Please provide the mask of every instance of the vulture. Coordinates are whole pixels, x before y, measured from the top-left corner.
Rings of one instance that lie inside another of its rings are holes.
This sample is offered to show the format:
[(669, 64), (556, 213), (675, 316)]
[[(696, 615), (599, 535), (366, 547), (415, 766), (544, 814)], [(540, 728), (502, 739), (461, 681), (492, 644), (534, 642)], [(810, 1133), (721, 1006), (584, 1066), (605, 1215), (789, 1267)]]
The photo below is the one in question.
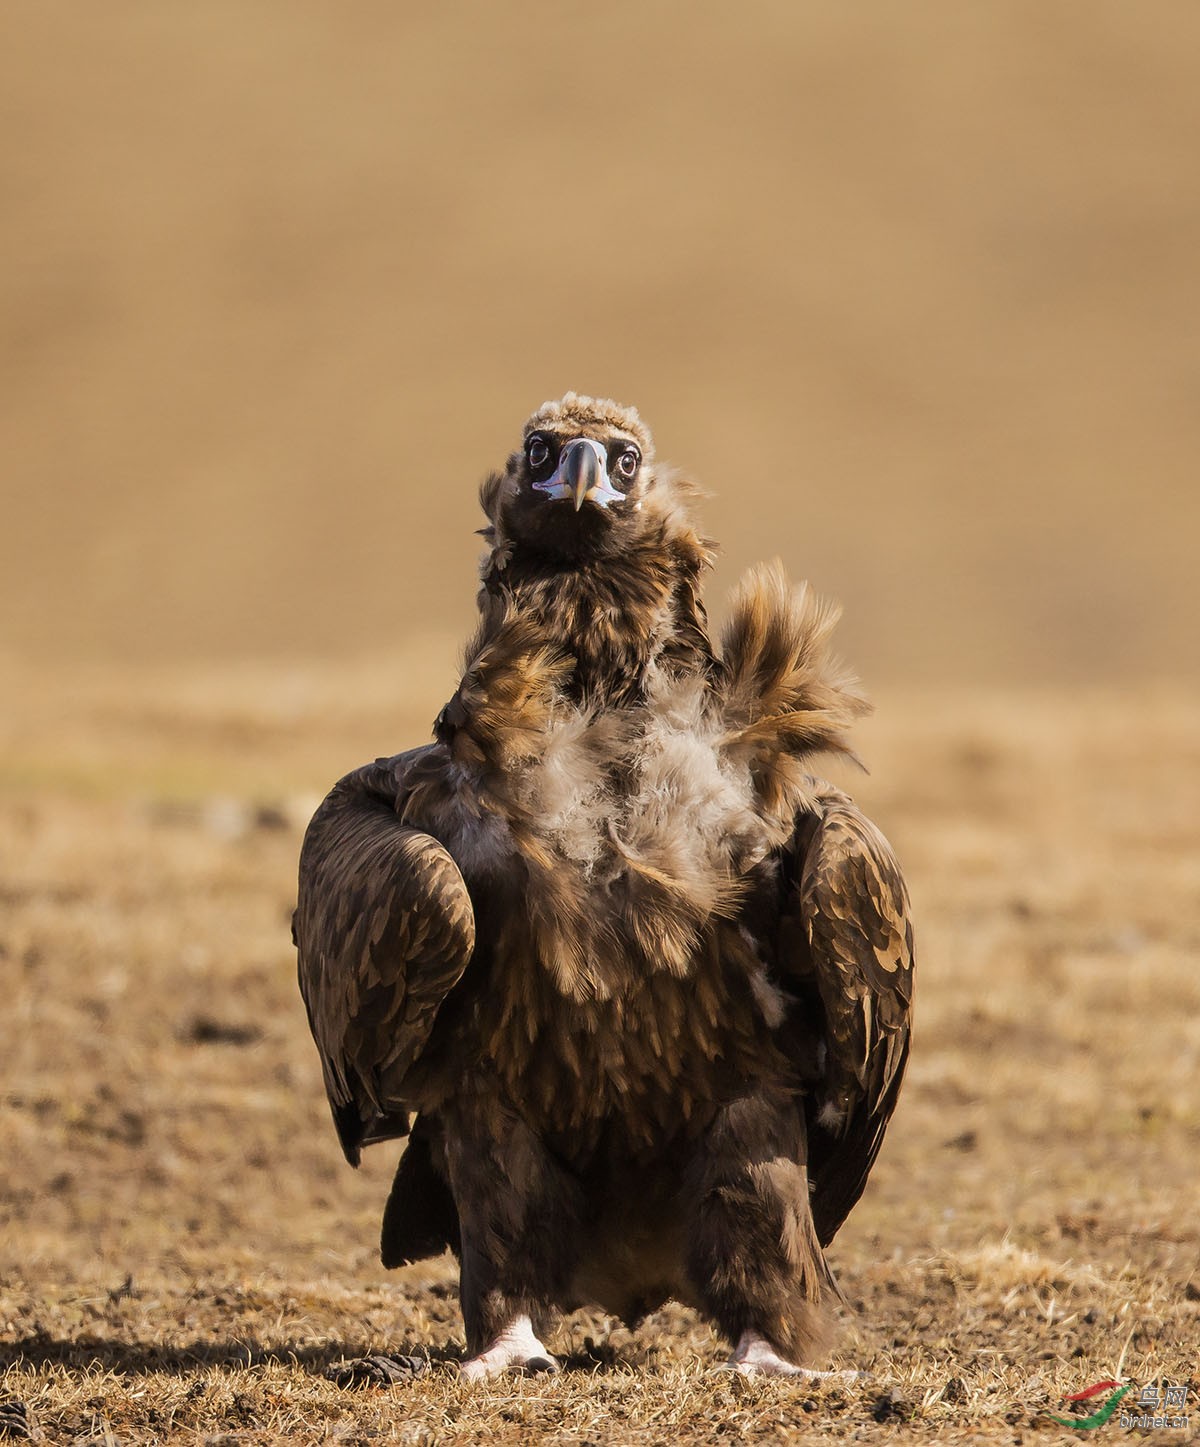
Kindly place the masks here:
[(746, 1374), (806, 1374), (824, 1347), (838, 1291), (824, 1252), (863, 1190), (897, 1100), (909, 1051), (914, 949), (905, 884), (889, 843), (846, 795), (810, 771), (815, 754), (853, 754), (846, 732), (869, 705), (829, 652), (837, 611), (772, 564), (751, 571), (737, 589), (718, 640), (711, 635), (700, 590), (715, 551), (693, 522), (696, 488), (655, 460), (651, 435), (634, 408), (571, 393), (534, 411), (505, 467), (484, 481), (480, 612), (458, 687), (434, 723), (432, 742), (349, 772), (322, 802), (303, 839), (294, 927), (299, 979), (341, 1148), (355, 1166), (365, 1145), (407, 1136), (382, 1221), (381, 1260), (390, 1268), (451, 1250), (458, 1257), (468, 1379), (558, 1368), (542, 1340), (552, 1313), (593, 1304), (633, 1325), (671, 1298), (697, 1309), (730, 1340), (729, 1367)]

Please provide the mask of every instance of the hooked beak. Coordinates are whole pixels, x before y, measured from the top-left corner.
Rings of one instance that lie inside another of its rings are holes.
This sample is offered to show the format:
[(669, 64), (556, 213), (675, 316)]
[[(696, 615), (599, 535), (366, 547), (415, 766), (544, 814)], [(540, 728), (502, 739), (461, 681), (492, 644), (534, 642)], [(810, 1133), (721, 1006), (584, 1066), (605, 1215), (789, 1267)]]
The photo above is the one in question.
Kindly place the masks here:
[(581, 438), (573, 441), (564, 448), (560, 461), (559, 472), (567, 490), (566, 495), (573, 499), (575, 510), (579, 510), (588, 494), (607, 481), (606, 469), (607, 455), (599, 445), (590, 439)]
[(562, 449), (556, 471), (544, 482), (535, 482), (533, 486), (555, 500), (571, 499), (577, 512), (586, 500), (606, 509), (612, 502), (623, 500), (623, 494), (611, 487), (607, 472), (607, 455), (603, 446), (592, 438), (578, 437), (566, 443)]

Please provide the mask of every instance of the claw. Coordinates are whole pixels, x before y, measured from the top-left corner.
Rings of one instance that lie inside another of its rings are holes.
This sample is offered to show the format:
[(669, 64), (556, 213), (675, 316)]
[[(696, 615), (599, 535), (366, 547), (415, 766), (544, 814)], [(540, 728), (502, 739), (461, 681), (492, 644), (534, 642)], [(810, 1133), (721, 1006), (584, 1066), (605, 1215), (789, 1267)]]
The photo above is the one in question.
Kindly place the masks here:
[(748, 1376), (781, 1376), (798, 1377), (812, 1381), (840, 1381), (849, 1382), (859, 1380), (868, 1375), (854, 1370), (820, 1371), (800, 1366), (781, 1357), (761, 1334), (751, 1329), (743, 1332), (733, 1353), (720, 1369)]
[(485, 1350), (460, 1364), (460, 1377), (466, 1381), (481, 1381), (514, 1369), (529, 1375), (559, 1372), (560, 1368), (557, 1362), (534, 1333), (530, 1317), (522, 1315), (514, 1319)]

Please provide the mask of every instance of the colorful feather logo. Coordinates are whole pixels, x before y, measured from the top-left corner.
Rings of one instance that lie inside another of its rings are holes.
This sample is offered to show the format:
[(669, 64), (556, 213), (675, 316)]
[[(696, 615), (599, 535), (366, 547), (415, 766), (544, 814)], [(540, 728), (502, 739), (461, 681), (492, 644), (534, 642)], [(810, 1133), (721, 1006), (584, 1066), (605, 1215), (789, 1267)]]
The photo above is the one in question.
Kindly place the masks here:
[(1063, 1398), (1069, 1402), (1088, 1401), (1111, 1389), (1116, 1388), (1096, 1412), (1087, 1417), (1065, 1418), (1049, 1414), (1054, 1422), (1079, 1430), (1089, 1430), (1101, 1426), (1112, 1417), (1120, 1401), (1134, 1386), (1132, 1382), (1123, 1384), (1113, 1379), (1097, 1383), (1079, 1392)]

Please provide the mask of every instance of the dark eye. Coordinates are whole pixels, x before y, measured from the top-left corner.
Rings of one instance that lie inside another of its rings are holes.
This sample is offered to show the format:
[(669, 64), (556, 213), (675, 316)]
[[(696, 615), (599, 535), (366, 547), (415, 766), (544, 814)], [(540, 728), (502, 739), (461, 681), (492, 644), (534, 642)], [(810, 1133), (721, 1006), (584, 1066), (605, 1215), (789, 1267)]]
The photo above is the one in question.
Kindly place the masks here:
[(530, 467), (536, 470), (544, 465), (549, 456), (549, 447), (543, 438), (536, 436), (529, 440), (527, 447), (527, 456)]
[(638, 468), (640, 461), (640, 456), (636, 449), (627, 448), (620, 455), (617, 461), (617, 472), (622, 478), (629, 480), (633, 478)]

